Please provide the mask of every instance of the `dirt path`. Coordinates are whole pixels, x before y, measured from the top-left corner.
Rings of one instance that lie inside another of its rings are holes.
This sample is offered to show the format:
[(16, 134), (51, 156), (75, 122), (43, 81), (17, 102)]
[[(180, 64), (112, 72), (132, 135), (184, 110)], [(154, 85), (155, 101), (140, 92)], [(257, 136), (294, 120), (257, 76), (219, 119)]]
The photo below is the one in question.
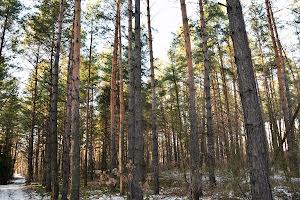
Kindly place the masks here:
[(43, 198), (33, 191), (26, 188), (25, 183), (25, 178), (19, 175), (15, 175), (14, 178), (10, 184), (6, 185), (0, 185), (0, 200), (46, 200), (46, 198)]

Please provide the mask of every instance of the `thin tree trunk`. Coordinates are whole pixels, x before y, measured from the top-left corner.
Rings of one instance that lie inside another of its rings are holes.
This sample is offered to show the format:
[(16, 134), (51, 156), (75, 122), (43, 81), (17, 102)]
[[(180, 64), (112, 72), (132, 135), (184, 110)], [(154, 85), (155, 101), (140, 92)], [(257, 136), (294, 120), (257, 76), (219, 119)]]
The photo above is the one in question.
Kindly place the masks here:
[[(94, 179), (95, 170), (94, 147), (94, 131), (93, 133), (94, 127), (93, 128), (94, 124), (93, 118), (94, 112), (94, 108), (93, 104), (94, 94), (93, 82), (92, 79), (90, 84), (91, 88), (91, 94), (90, 98), (91, 102), (90, 107), (90, 140), (88, 148), (88, 155), (89, 159), (88, 166), (89, 175), (89, 179), (92, 180)], [(92, 58), (90, 54), (90, 58), (92, 62)]]
[[(215, 99), (216, 110), (217, 114), (216, 113), (217, 118), (217, 122), (219, 121), (218, 118), (219, 115), (221, 121), (220, 130), (223, 136), (224, 141), (225, 139), (225, 144), (229, 145), (228, 144), (228, 141), (226, 129), (225, 130), (224, 116), (223, 103), (221, 97), (221, 93), (219, 85), (220, 85), (218, 80), (217, 73), (216, 71), (215, 74), (215, 79), (214, 77), (212, 81), (213, 95), (213, 99)], [(214, 86), (215, 81), (216, 79), (216, 86)], [(227, 152), (228, 154), (230, 153), (228, 152)], [(217, 92), (217, 97), (216, 95)], [(227, 158), (228, 160), (228, 157)]]
[[(165, 113), (165, 110), (163, 104), (163, 99), (160, 103), (160, 108), (162, 120), (163, 126), (163, 130), (165, 137), (165, 147), (166, 148), (162, 148), (164, 152), (164, 149), (166, 150), (166, 152), (164, 155), (163, 153), (164, 157), (163, 161), (164, 160), (165, 162), (165, 158), (166, 156), (167, 164), (167, 168), (169, 168), (171, 164), (171, 155), (170, 155), (172, 152), (170, 139), (170, 135), (167, 129), (168, 125), (167, 124)], [(171, 128), (174, 135), (174, 124), (173, 119), (172, 117), (171, 124)], [(172, 111), (172, 104), (171, 106), (171, 113)]]
[(233, 87), (234, 105), (234, 123), (235, 141), (235, 145), (236, 149), (235, 150), (237, 162), (238, 161), (242, 162), (240, 163), (242, 164), (244, 160), (243, 157), (243, 148), (241, 132), (240, 115), (239, 117), (240, 110), (239, 112), (237, 89), (237, 74), (235, 68), (235, 64), (233, 60), (234, 57), (232, 47), (229, 40), (226, 40), (229, 51), (228, 53), (229, 55), (229, 60), (231, 68), (233, 72), (232, 79), (233, 83)]
[(111, 171), (117, 168), (117, 157), (116, 132), (117, 130), (116, 125), (116, 113), (117, 83), (117, 77), (118, 53), (118, 46), (119, 40), (118, 40), (120, 17), (120, 0), (118, 0), (117, 3), (116, 15), (115, 20), (115, 31), (114, 36), (113, 57), (112, 64), (111, 85), (111, 103), (110, 107), (111, 111), (111, 144), (110, 149), (111, 147), (110, 158), (110, 169)]
[[(101, 169), (102, 171), (106, 171), (107, 169), (107, 157), (108, 147), (109, 139), (108, 141), (109, 135), (109, 122), (108, 115), (109, 117), (109, 112), (107, 107), (105, 107), (105, 109), (103, 111), (104, 129), (104, 137), (102, 139), (103, 143), (102, 147), (101, 162)], [(107, 104), (109, 100), (109, 99), (107, 96)], [(107, 92), (109, 93), (108, 90)]]
[[(51, 192), (52, 188), (51, 189), (52, 183), (52, 173), (51, 167), (52, 169), (51, 163), (52, 153), (51, 136), (51, 132), (49, 131), (47, 131), (46, 136), (46, 146), (45, 150), (46, 154), (45, 158), (46, 172), (46, 192)], [(52, 84), (53, 76), (52, 70), (53, 72), (53, 61), (55, 46), (55, 34), (53, 34), (52, 37), (52, 43), (50, 59), (50, 68), (49, 72), (50, 76), (49, 85), (49, 111), (47, 125), (47, 130), (50, 130), (50, 119), (51, 101), (53, 93), (53, 88)]]
[(73, 63), (74, 43), (73, 39), (74, 35), (74, 22), (73, 24), (71, 37), (70, 48), (68, 65), (67, 78), (66, 94), (65, 115), (64, 124), (63, 145), (63, 153), (62, 158), (63, 162), (62, 167), (62, 200), (67, 200), (68, 198), (69, 187), (70, 169), (70, 147), (71, 125), (71, 105), (72, 97), (71, 99), (72, 85), (72, 79)]
[(90, 36), (89, 56), (88, 72), (87, 89), (87, 93), (86, 112), (86, 137), (85, 152), (84, 171), (84, 186), (87, 186), (88, 172), (89, 171), (88, 166), (88, 161), (89, 163), (91, 158), (92, 159), (91, 155), (89, 155), (89, 149), (91, 144), (90, 125), (90, 94), (91, 76), (91, 72), (92, 56), (93, 38), (93, 23), (92, 21)]
[(57, 132), (57, 123), (58, 89), (58, 85), (59, 62), (60, 56), (61, 42), (62, 28), (64, 9), (64, 0), (60, 0), (60, 11), (59, 13), (58, 22), (57, 39), (55, 47), (55, 55), (54, 64), (52, 72), (53, 73), (52, 86), (52, 91), (50, 113), (50, 122), (49, 126), (51, 137), (51, 154), (52, 156), (51, 161), (52, 191), (52, 199), (55, 199), (54, 200), (58, 199), (59, 191), (59, 184), (58, 171), (59, 167), (57, 161), (58, 149)]
[(9, 17), (8, 14), (6, 14), (3, 26), (2, 34), (1, 38), (0, 51), (0, 61), (2, 61), (2, 54), (4, 46), (5, 40), (5, 34), (7, 29), (8, 17)]
[[(175, 88), (176, 100), (176, 104), (177, 112), (179, 123), (179, 139), (182, 140), (183, 125), (182, 120), (181, 112), (180, 108), (179, 95), (179, 91), (177, 82), (177, 78), (176, 78), (174, 66), (172, 64), (172, 70), (173, 80)], [(175, 159), (176, 163), (177, 163), (179, 159), (178, 158), (179, 152)], [(182, 142), (180, 142), (181, 149), (183, 149)], [(183, 160), (182, 166), (183, 167), (184, 167), (183, 165), (185, 165)], [(182, 153), (181, 157), (184, 158), (183, 154)]]
[[(128, 54), (129, 82), (128, 108), (128, 161), (132, 163), (133, 161), (134, 135), (135, 125), (134, 118), (135, 120), (134, 103), (134, 97), (135, 93), (134, 88), (134, 81), (135, 73), (133, 64), (132, 53), (132, 42), (133, 38), (132, 27), (132, 0), (128, 0)], [(129, 182), (129, 186), (128, 186), (130, 189), (131, 185), (130, 187), (131, 182)]]
[(34, 141), (34, 134), (36, 122), (36, 108), (37, 92), (38, 74), (38, 68), (40, 55), (40, 47), (38, 47), (38, 51), (36, 57), (35, 67), (34, 82), (34, 90), (32, 94), (32, 104), (31, 123), (31, 130), (29, 138), (28, 156), (27, 179), (26, 181), (28, 185), (29, 184), (33, 181), (33, 155), (34, 151), (33, 147)]
[(244, 115), (245, 125), (247, 136), (247, 144), (248, 158), (250, 174), (252, 199), (266, 199), (264, 200), (273, 199), (268, 172), (268, 155), (266, 134), (262, 117), (262, 112), (260, 106), (254, 75), (253, 65), (251, 58), (251, 52), (249, 46), (242, 9), (242, 7), (239, 0), (227, 0), (227, 9), (229, 20), (231, 35), (233, 41), (236, 63), (239, 76), (238, 77), (240, 93)]
[(153, 177), (153, 186), (154, 194), (159, 194), (159, 167), (158, 152), (158, 148), (157, 127), (157, 121), (156, 117), (157, 113), (156, 108), (157, 104), (156, 99), (156, 93), (155, 78), (154, 65), (153, 50), (153, 46), (152, 42), (153, 42), (151, 26), (151, 21), (150, 4), (150, 0), (147, 0), (147, 12), (148, 32), (148, 39), (150, 54), (150, 61), (151, 81), (151, 85), (152, 105), (151, 114), (152, 142), (153, 147), (152, 152), (152, 157)]
[[(177, 114), (179, 122), (179, 134), (178, 132), (179, 144), (180, 148), (182, 151), (183, 152), (180, 154), (178, 149), (177, 154), (177, 156), (175, 153), (175, 160), (176, 164), (178, 164), (178, 160), (181, 160), (180, 166), (184, 169), (184, 175), (185, 173), (185, 163), (186, 157), (183, 151), (182, 136), (183, 129), (183, 125), (181, 113), (179, 98), (179, 89), (177, 81), (177, 78), (175, 72), (174, 65), (172, 62), (172, 73), (175, 90), (176, 100), (176, 106)], [(181, 154), (181, 159), (179, 159), (179, 158)]]
[(227, 158), (228, 158), (230, 163), (234, 165), (234, 163), (231, 163), (231, 156), (234, 156), (235, 146), (233, 136), (232, 124), (231, 120), (230, 111), (229, 101), (228, 94), (228, 90), (226, 78), (225, 72), (225, 68), (224, 64), (222, 51), (218, 40), (217, 44), (218, 50), (218, 54), (220, 61), (220, 70), (222, 78), (223, 91), (224, 95), (226, 112), (227, 116), (227, 121), (228, 131), (230, 138), (231, 147), (229, 151), (229, 146), (227, 143)]
[[(270, 128), (272, 140), (273, 152), (274, 153), (273, 156), (275, 156), (276, 156), (277, 153), (280, 152), (281, 158), (284, 159), (283, 150), (280, 146), (279, 143), (282, 142), (277, 140), (279, 134), (278, 127), (275, 116), (274, 115), (274, 111), (272, 102), (272, 98), (270, 94), (270, 87), (268, 81), (268, 74), (270, 73), (270, 69), (266, 66), (264, 52), (263, 54), (262, 41), (258, 32), (258, 30), (256, 30), (256, 34), (258, 42), (258, 46), (261, 62), (264, 67), (263, 71), (264, 79), (264, 86), (266, 94), (267, 100), (267, 107), (270, 123)], [(275, 162), (277, 161), (275, 160), (274, 159), (275, 157), (273, 157), (273, 160)]]
[(120, 108), (119, 115), (119, 163), (120, 183), (120, 194), (124, 194), (124, 168), (124, 150), (125, 152), (124, 143), (124, 114), (125, 110), (124, 103), (124, 83), (123, 79), (124, 73), (122, 57), (123, 57), (122, 52), (122, 30), (121, 21), (119, 24), (119, 94), (119, 104)]
[(206, 113), (205, 106), (206, 108), (205, 101), (205, 92), (203, 89), (203, 96), (201, 108), (202, 112), (201, 123), (201, 127), (202, 129), (200, 133), (200, 142), (201, 140), (200, 147), (200, 153), (201, 151), (200, 160), (200, 167), (201, 167), (206, 163), (207, 159), (207, 145), (206, 140), (207, 142), (205, 131), (206, 130), (205, 125)]
[[(134, 151), (134, 147), (135, 123), (135, 114), (134, 105), (135, 91), (134, 87), (135, 77), (135, 68), (133, 64), (132, 49), (133, 32), (132, 31), (132, 17), (133, 13), (132, 9), (132, 0), (128, 0), (128, 53), (129, 83), (128, 88), (129, 92), (128, 97), (128, 159), (127, 163), (128, 167), (128, 176), (133, 174)], [(128, 184), (128, 199), (133, 198), (133, 181), (129, 179)]]
[(81, 0), (75, 0), (75, 6), (74, 39), (73, 65), (72, 74), (72, 94), (71, 92), (72, 99), (71, 108), (72, 112), (71, 117), (72, 115), (71, 122), (72, 150), (71, 154), (72, 160), (72, 165), (71, 163), (72, 168), (71, 191), (71, 200), (79, 200), (80, 190), (80, 125), (79, 104), (80, 106), (79, 97), (79, 91), (80, 75), (79, 71), (80, 67), (80, 50), (81, 42), (80, 44), (81, 36), (81, 32), (80, 34), (81, 26), (80, 22), (81, 16)]
[(191, 172), (191, 193), (192, 199), (197, 200), (202, 196), (202, 188), (199, 157), (200, 159), (199, 152), (197, 119), (195, 103), (196, 89), (195, 90), (194, 75), (193, 68), (192, 53), (190, 37), (190, 32), (188, 22), (185, 0), (180, 0), (181, 5), (182, 19), (184, 30), (185, 45), (187, 62), (188, 75), (189, 97), (189, 107), (190, 129), (191, 132), (190, 137), (190, 156), (191, 164), (190, 162)]
[(37, 138), (38, 136), (37, 140), (35, 152), (35, 166), (34, 175), (34, 179), (37, 181), (39, 181), (39, 163), (40, 147), (40, 130), (38, 130), (37, 133)]
[(288, 151), (289, 167), (291, 171), (291, 174), (295, 176), (299, 176), (299, 164), (297, 152), (298, 147), (295, 136), (294, 130), (294, 126), (291, 122), (292, 112), (292, 107), (291, 102), (290, 93), (287, 81), (287, 76), (285, 71), (284, 61), (282, 53), (282, 49), (281, 44), (279, 39), (276, 25), (270, 1), (266, 0), (265, 2), (266, 6), (269, 26), (270, 33), (272, 41), (274, 53), (275, 53), (275, 60), (277, 68), (277, 74), (279, 87), (279, 91), (282, 111), (284, 116), (285, 127), (292, 127), (287, 139), (288, 147)]
[(205, 72), (204, 83), (206, 107), (207, 127), (207, 148), (208, 146), (207, 152), (208, 166), (209, 176), (209, 180), (211, 187), (215, 186), (216, 184), (215, 171), (215, 140), (213, 126), (213, 120), (211, 108), (211, 101), (210, 80), (210, 67), (211, 69), (209, 58), (207, 42), (208, 40), (208, 34), (207, 34), (205, 18), (204, 14), (203, 1), (199, 0), (200, 13), (200, 17), (202, 33), (202, 45), (204, 56), (204, 64)]

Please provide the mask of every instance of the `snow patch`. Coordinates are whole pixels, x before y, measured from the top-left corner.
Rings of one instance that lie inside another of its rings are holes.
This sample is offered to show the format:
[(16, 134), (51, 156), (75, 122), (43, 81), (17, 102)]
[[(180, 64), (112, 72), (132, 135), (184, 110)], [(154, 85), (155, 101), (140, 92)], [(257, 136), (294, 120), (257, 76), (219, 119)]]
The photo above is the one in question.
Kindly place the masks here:
[(0, 185), (0, 200), (50, 200), (50, 198), (48, 197), (42, 197), (40, 196), (35, 192), (31, 190), (28, 190), (26, 186), (25, 185), (25, 178), (18, 174), (15, 174), (13, 179), (10, 184), (6, 185)]

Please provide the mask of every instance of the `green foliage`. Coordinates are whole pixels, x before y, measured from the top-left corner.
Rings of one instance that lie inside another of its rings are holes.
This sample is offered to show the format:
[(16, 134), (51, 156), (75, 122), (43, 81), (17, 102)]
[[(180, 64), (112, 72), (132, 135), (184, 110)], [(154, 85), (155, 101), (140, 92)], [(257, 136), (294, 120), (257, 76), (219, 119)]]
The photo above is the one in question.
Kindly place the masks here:
[[(12, 25), (15, 20), (17, 20), (22, 9), (22, 5), (20, 1), (18, 0), (2, 0), (0, 3), (0, 19), (1, 21), (4, 20), (3, 27), (6, 26), (6, 29), (8, 29), (12, 28)], [(5, 22), (6, 20), (6, 24)]]

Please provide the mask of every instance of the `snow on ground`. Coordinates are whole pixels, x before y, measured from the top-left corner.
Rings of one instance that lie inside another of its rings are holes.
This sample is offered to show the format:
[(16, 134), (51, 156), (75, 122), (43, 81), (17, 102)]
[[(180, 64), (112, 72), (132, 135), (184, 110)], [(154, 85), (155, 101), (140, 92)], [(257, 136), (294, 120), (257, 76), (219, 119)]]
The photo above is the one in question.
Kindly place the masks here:
[[(288, 179), (283, 175), (275, 175), (270, 178), (277, 181), (284, 181)], [(289, 180), (293, 183), (300, 183), (300, 178), (292, 178)]]
[[(89, 196), (88, 200), (125, 200), (128, 199), (124, 197), (119, 194), (111, 194), (103, 193), (103, 191), (99, 190), (93, 190), (95, 191), (90, 191), (88, 196)], [(144, 198), (150, 200), (186, 200), (189, 199), (185, 197), (181, 197), (166, 195), (148, 195), (146, 194)]]
[(13, 179), (10, 184), (6, 185), (0, 185), (0, 200), (48, 200), (49, 198), (40, 196), (35, 192), (31, 190), (28, 189), (25, 185), (25, 178), (18, 174), (15, 174)]
[(276, 193), (277, 193), (277, 197), (276, 195), (274, 199), (276, 200), (280, 200), (284, 198), (284, 199), (288, 200), (292, 200), (293, 198), (293, 194), (289, 192), (288, 188), (284, 187), (276, 187), (272, 190)]

